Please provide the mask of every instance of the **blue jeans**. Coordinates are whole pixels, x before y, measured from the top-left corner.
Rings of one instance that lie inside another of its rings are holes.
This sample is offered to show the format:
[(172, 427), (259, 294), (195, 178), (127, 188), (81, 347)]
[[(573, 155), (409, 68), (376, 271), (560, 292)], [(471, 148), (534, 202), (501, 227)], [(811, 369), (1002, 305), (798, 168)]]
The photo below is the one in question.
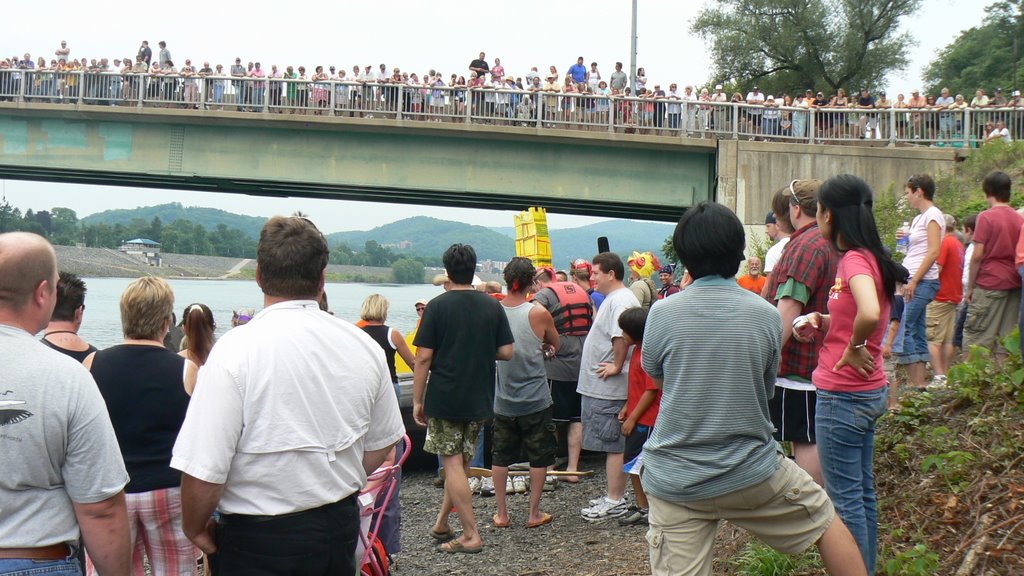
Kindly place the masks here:
[(75, 557), (59, 560), (48, 560), (40, 561), (24, 559), (0, 559), (0, 575), (5, 576), (82, 576), (81, 565)]
[(873, 476), (873, 447), (876, 422), (886, 409), (888, 386), (865, 392), (832, 392), (819, 389), (817, 395), (815, 426), (817, 445), (827, 493), (832, 500), (837, 512), (852, 534), (862, 554), (869, 573), (873, 575), (877, 553), (877, 505)]
[(921, 280), (918, 285), (913, 297), (906, 305), (900, 331), (903, 335), (903, 348), (897, 359), (897, 363), (902, 365), (920, 362), (928, 362), (930, 358), (928, 347), (926, 329), (926, 307), (934, 298), (939, 288), (939, 280)]

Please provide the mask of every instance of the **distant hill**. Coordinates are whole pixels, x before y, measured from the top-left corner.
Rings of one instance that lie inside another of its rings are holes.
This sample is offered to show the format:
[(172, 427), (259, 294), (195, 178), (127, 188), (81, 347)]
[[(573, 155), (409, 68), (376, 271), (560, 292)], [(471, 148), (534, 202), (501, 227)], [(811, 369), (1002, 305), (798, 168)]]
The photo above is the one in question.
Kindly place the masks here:
[[(326, 235), (331, 245), (346, 243), (353, 251), (360, 252), (368, 239), (387, 246), (396, 254), (439, 256), (452, 244), (458, 242), (472, 244), (480, 259), (507, 260), (514, 255), (514, 227), (490, 228), (423, 216), (405, 219), (364, 231), (338, 232)], [(590, 258), (596, 253), (598, 236), (607, 236), (613, 251), (626, 256), (634, 250), (650, 250), (660, 256), (661, 243), (672, 233), (673, 225), (625, 220), (611, 220), (577, 228), (550, 231), (554, 262), (557, 268), (565, 268), (571, 258)], [(267, 218), (240, 215), (218, 209), (199, 207), (184, 207), (179, 202), (154, 206), (109, 210), (81, 218), (85, 225), (120, 224), (127, 226), (136, 218), (148, 222), (158, 216), (165, 226), (178, 219), (186, 219), (211, 231), (223, 223), (229, 228), (236, 228), (252, 239), (256, 239)], [(403, 243), (409, 243), (406, 249), (399, 246)]]
[[(361, 251), (368, 239), (389, 247), (396, 254), (408, 253), (413, 255), (440, 256), (452, 243), (467, 243), (473, 246), (479, 259), (507, 260), (514, 255), (514, 239), (486, 227), (420, 216), (401, 220), (365, 231), (348, 231), (329, 234), (327, 238), (332, 246), (339, 243), (346, 243), (353, 251)], [(404, 242), (410, 243), (407, 249), (398, 246)]]
[[(597, 251), (597, 237), (604, 236), (608, 237), (611, 250), (621, 255), (628, 256), (633, 251), (650, 251), (662, 260), (661, 249), (664, 240), (672, 234), (675, 225), (627, 220), (611, 220), (576, 228), (549, 230), (553, 261), (556, 268), (566, 268), (571, 259), (582, 258), (590, 259)], [(514, 227), (500, 227), (491, 229), (514, 240), (515, 231)]]
[(135, 219), (141, 219), (148, 223), (155, 217), (159, 217), (164, 226), (178, 219), (186, 219), (211, 231), (216, 230), (219, 224), (225, 224), (229, 229), (234, 228), (241, 230), (245, 235), (254, 240), (259, 238), (260, 231), (268, 218), (248, 216), (233, 213), (218, 209), (199, 207), (185, 207), (176, 202), (166, 204), (128, 209), (118, 209), (108, 210), (84, 217), (80, 221), (87, 225), (105, 224), (110, 225), (121, 224), (127, 226)]

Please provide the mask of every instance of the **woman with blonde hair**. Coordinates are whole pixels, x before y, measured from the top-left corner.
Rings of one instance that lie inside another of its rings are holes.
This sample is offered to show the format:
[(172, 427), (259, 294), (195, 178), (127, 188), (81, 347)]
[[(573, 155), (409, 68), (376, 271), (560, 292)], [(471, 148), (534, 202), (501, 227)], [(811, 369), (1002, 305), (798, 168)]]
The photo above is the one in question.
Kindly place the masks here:
[(90, 370), (105, 401), (130, 479), (125, 491), (133, 549), (133, 575), (145, 575), (144, 556), (148, 561), (153, 574), (183, 576), (196, 574), (196, 562), (201, 554), (183, 534), (180, 486), (181, 474), (170, 467), (171, 453), (189, 404), (189, 394), (195, 383), (197, 368), (193, 362), (166, 349), (162, 341), (172, 322), (173, 292), (165, 279), (144, 276), (128, 285), (119, 301), (125, 342), (90, 355), (83, 364)]

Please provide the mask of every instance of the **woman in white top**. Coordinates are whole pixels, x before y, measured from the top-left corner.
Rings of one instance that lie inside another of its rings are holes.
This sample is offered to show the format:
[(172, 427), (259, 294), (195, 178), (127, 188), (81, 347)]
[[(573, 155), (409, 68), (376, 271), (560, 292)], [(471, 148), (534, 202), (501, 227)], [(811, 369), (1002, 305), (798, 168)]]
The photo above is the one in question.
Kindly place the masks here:
[[(909, 234), (909, 244), (903, 264), (911, 276), (904, 289), (905, 310), (901, 329), (903, 333), (903, 350), (898, 356), (897, 362), (905, 366), (912, 386), (916, 388), (924, 388), (926, 384), (925, 364), (929, 359), (926, 331), (926, 307), (934, 299), (939, 287), (937, 259), (940, 249), (944, 224), (944, 217), (940, 209), (935, 206), (933, 200), (935, 189), (935, 182), (927, 173), (910, 177), (905, 186), (907, 204), (920, 213), (912, 221)], [(904, 237), (904, 233), (898, 230), (897, 239)]]

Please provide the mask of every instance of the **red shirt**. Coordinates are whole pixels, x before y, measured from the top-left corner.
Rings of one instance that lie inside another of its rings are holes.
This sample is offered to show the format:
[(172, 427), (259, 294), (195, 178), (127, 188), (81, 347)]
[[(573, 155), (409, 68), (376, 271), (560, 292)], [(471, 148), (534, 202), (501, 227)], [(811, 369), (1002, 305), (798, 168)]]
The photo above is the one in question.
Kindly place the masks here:
[[(874, 255), (860, 249), (847, 251), (840, 260), (834, 284), (829, 293), (828, 311), (830, 315), (830, 326), (819, 354), (817, 367), (812, 376), (812, 381), (817, 389), (844, 392), (863, 392), (877, 389), (886, 385), (887, 379), (881, 352), (881, 341), (888, 325), (885, 319), (890, 318), (891, 296), (883, 293), (881, 272)], [(843, 366), (838, 372), (833, 370), (851, 341), (857, 308), (848, 281), (856, 275), (867, 275), (873, 278), (880, 307), (880, 319), (876, 328), (868, 339), (867, 348), (874, 360), (875, 370), (866, 380), (851, 366)]]
[(1015, 267), (1015, 249), (1024, 219), (1012, 207), (1000, 205), (983, 211), (978, 215), (973, 242), (984, 245), (984, 252), (976, 277), (976, 287), (991, 290), (1013, 290), (1021, 287), (1021, 279)]
[(934, 301), (959, 304), (963, 297), (962, 273), (964, 262), (964, 248), (961, 242), (953, 234), (946, 234), (941, 241), (940, 250), (936, 263), (941, 267), (939, 275), (940, 287), (934, 299)]
[(626, 412), (627, 418), (632, 414), (644, 392), (648, 390), (654, 390), (657, 394), (655, 401), (641, 416), (638, 420), (639, 425), (654, 426), (659, 409), (662, 392), (641, 366), (641, 350), (639, 344), (633, 348), (629, 366)]

